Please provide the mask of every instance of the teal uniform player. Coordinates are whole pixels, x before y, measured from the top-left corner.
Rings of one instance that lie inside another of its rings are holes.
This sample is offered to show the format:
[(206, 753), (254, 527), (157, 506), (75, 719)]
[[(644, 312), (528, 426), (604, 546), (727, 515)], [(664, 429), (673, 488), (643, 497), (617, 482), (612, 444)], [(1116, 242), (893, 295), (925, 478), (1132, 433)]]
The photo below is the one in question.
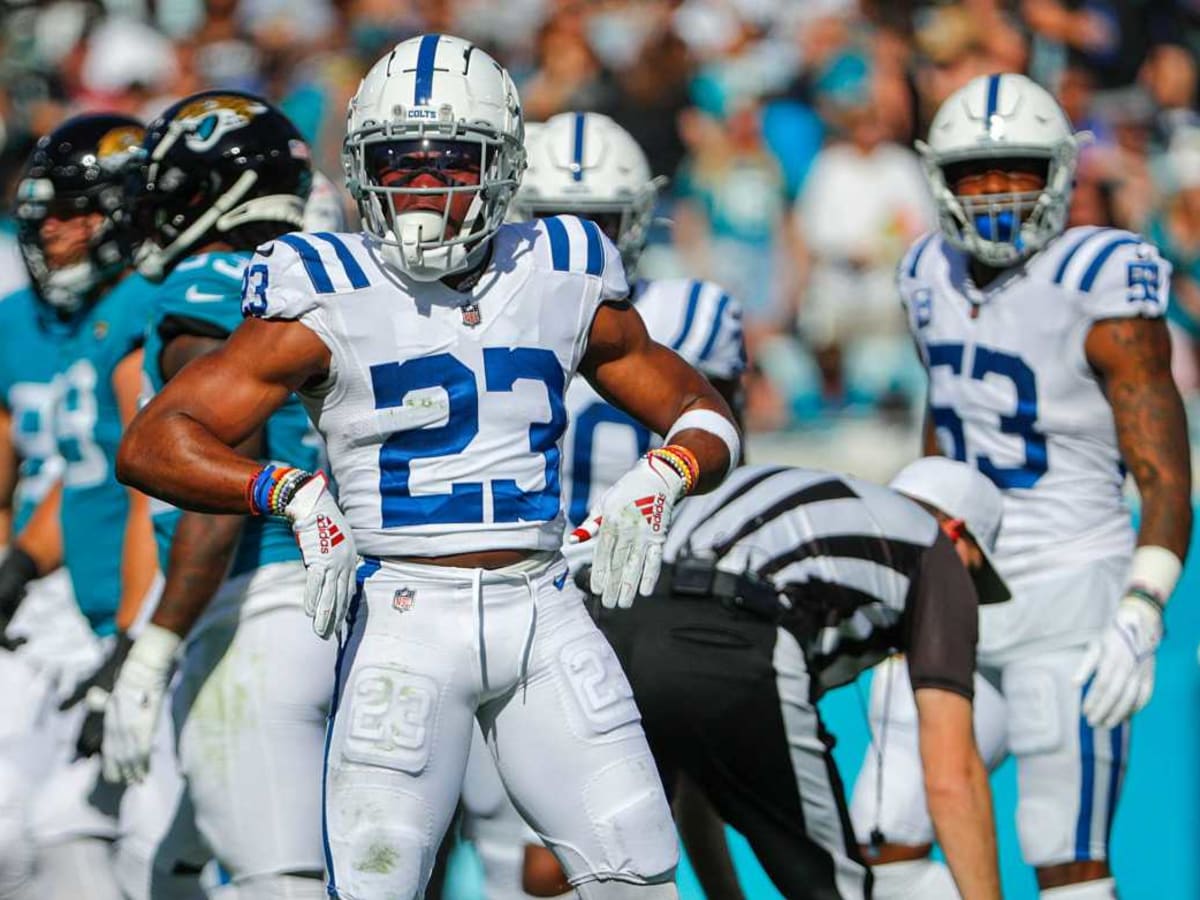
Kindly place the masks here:
[[(152, 324), (147, 334), (143, 369), (149, 386), (156, 394), (165, 384), (160, 365), (162, 347), (174, 336), (185, 334), (224, 339), (241, 323), (241, 300), (243, 276), (252, 252), (213, 252), (200, 254), (180, 262), (162, 284), (158, 285)], [(320, 467), (320, 443), (299, 400), (294, 395), (265, 425), (263, 458), (311, 471)], [(302, 559), (289, 525), (284, 520), (267, 517), (248, 517), (229, 573), (232, 578), (272, 563)], [(168, 554), (179, 511), (169, 506), (154, 504), (153, 519), (161, 566), (166, 571)]]
[(0, 301), (0, 403), (10, 418), (10, 440), (19, 465), (13, 503), (11, 532), (15, 535), (24, 527), (36, 506), (46, 496), (63, 471), (51, 425), (54, 402), (53, 384), (57, 365), (57, 348), (53, 318), (37, 299), (33, 290), (27, 287), (15, 291)]
[(141, 276), (133, 273), (71, 322), (60, 324), (56, 347), (56, 398), (53, 425), (58, 451), (65, 463), (61, 512), (64, 562), (69, 571), (79, 607), (97, 633), (105, 636), (116, 631), (116, 612), (121, 596), (121, 561), (130, 506), (128, 489), (116, 480), (114, 466), (123, 424), (113, 377), (119, 364), (142, 346), (152, 307), (155, 288)]
[(63, 564), (68, 571), (79, 608), (98, 635), (112, 634), (121, 593), (121, 561), (129, 503), (128, 489), (117, 482), (113, 466), (122, 430), (121, 414), (112, 378), (119, 363), (141, 346), (153, 299), (151, 285), (139, 275), (131, 275), (93, 305), (65, 320), (37, 300), (32, 290), (24, 289), (0, 302), (3, 349), (0, 360), (0, 390), (11, 416), (14, 447), (21, 459), (20, 486), (12, 533), (19, 532), (60, 475), (63, 483), (61, 514)]

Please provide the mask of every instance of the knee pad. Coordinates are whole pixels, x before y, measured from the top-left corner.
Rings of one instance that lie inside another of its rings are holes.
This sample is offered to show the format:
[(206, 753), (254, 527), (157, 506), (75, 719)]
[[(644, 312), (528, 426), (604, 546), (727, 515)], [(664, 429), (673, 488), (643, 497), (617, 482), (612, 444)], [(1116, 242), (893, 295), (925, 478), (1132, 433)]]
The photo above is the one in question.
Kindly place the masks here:
[(576, 893), (581, 900), (679, 900), (678, 890), (673, 880), (654, 883), (633, 883), (609, 879), (589, 881), (575, 885)]
[(1114, 878), (1105, 878), (1043, 890), (1039, 892), (1039, 900), (1114, 900), (1117, 896)]
[(341, 842), (343, 852), (337, 855), (330, 881), (348, 897), (367, 899), (377, 897), (420, 898), (433, 866), (435, 850), (414, 831), (393, 825), (380, 823), (373, 826), (360, 827), (347, 839)]
[(571, 877), (591, 876), (610, 879), (623, 878), (644, 882), (658, 882), (672, 877), (679, 858), (678, 837), (653, 758), (646, 752), (623, 760), (595, 773), (586, 788), (585, 801), (601, 857), (591, 859), (569, 844), (555, 842), (553, 847)]
[(873, 897), (877, 900), (959, 900), (960, 896), (949, 870), (944, 864), (928, 859), (889, 863), (872, 867), (874, 879)]

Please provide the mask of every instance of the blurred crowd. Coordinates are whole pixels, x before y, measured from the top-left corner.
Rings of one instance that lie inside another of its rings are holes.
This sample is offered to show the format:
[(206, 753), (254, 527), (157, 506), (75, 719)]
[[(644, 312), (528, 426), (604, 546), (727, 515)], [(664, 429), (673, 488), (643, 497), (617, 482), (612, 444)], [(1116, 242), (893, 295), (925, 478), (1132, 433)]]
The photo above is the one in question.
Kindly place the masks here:
[[(854, 413), (910, 422), (922, 398), (923, 376), (909, 344), (893, 286), (893, 267), (912, 238), (937, 225), (919, 157), (913, 148), (942, 99), (975, 75), (995, 71), (1024, 71), (1056, 93), (1076, 127), (1094, 135), (1082, 157), (1071, 222), (1115, 225), (1147, 234), (1175, 266), (1172, 317), (1178, 340), (1177, 374), (1186, 393), (1200, 392), (1200, 120), (1197, 116), (1197, 56), (1200, 52), (1200, 0), (972, 0), (926, 3), (910, 0), (251, 0), (5, 0), (0, 31), (0, 176), (8, 192), (35, 137), (72, 112), (107, 109), (149, 117), (182, 95), (208, 87), (233, 87), (262, 94), (280, 103), (312, 144), (319, 168), (337, 178), (346, 102), (368, 65), (398, 41), (425, 30), (460, 34), (486, 47), (514, 73), (530, 122), (575, 108), (611, 114), (642, 143), (655, 173), (668, 175), (653, 245), (643, 258), (641, 275), (710, 277), (735, 294), (743, 304), (752, 371), (748, 385), (748, 427), (758, 430), (801, 428)], [(0, 259), (0, 288), (18, 262)]]

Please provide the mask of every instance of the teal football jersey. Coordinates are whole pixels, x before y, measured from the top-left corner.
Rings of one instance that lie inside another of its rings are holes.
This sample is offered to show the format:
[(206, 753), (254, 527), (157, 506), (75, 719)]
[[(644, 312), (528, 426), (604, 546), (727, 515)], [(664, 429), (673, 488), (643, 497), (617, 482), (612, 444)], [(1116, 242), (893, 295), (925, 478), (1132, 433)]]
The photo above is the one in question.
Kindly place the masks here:
[(57, 356), (54, 425), (57, 449), (65, 464), (61, 515), (65, 559), (79, 606), (97, 633), (107, 634), (115, 631), (115, 614), (121, 591), (121, 555), (129, 506), (127, 489), (115, 479), (115, 461), (123, 427), (112, 378), (119, 363), (142, 345), (153, 302), (153, 285), (134, 273), (66, 326), (55, 326)]
[[(164, 384), (160, 363), (165, 336), (183, 332), (224, 338), (241, 323), (242, 276), (252, 254), (248, 253), (215, 252), (196, 255), (181, 262), (158, 288), (152, 325), (146, 337), (145, 374), (149, 389), (157, 394)], [(320, 441), (298, 399), (294, 395), (266, 422), (264, 459), (312, 471), (321, 466)], [(248, 518), (230, 573), (236, 576), (267, 564), (301, 558), (289, 525), (282, 520), (266, 517)], [(180, 511), (164, 504), (155, 503), (153, 519), (163, 571)]]
[(53, 383), (58, 361), (56, 337), (45, 318), (45, 313), (31, 288), (23, 288), (0, 300), (0, 401), (10, 414), (12, 445), (20, 461), (17, 486), (13, 500), (13, 534), (17, 533), (23, 528), (32, 512), (62, 473), (62, 459), (58, 456), (52, 424), (54, 390)]

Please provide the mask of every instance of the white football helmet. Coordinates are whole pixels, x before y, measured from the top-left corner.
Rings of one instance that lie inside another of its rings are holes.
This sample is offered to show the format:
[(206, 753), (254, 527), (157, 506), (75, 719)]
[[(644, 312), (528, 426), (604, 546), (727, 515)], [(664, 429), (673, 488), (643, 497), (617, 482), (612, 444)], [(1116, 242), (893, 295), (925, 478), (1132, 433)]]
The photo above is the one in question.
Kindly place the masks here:
[[(369, 70), (349, 104), (347, 133), (341, 154), (350, 192), (359, 205), (364, 230), (380, 241), (383, 259), (415, 280), (430, 281), (471, 268), (484, 254), (488, 240), (501, 225), (524, 168), (523, 121), (516, 88), (506, 70), (485, 52), (464, 39), (429, 33), (400, 43)], [(441, 197), (442, 212), (421, 209), (397, 212), (393, 204), (402, 197), (422, 197)], [(468, 211), (456, 233), (446, 237), (454, 195), (473, 194)], [(441, 171), (478, 164), (478, 183), (463, 184)], [(407, 187), (421, 173), (432, 174), (444, 183), (438, 187)], [(407, 168), (412, 175), (385, 183), (389, 173)], [(414, 154), (428, 159), (431, 165), (410, 170)], [(404, 159), (410, 167), (393, 165)]]
[[(947, 240), (989, 266), (1002, 269), (1030, 256), (1063, 231), (1066, 224), (1078, 153), (1086, 133), (1074, 133), (1064, 112), (1047, 91), (1023, 75), (1003, 73), (977, 77), (946, 99), (936, 114), (929, 131), (928, 143), (917, 141), (938, 210), (941, 229)], [(974, 170), (985, 160), (1035, 162), (1045, 165), (1045, 185), (1042, 191), (964, 196), (953, 193), (957, 166), (964, 164)]]
[(653, 178), (645, 154), (632, 136), (609, 117), (598, 113), (568, 112), (555, 115), (543, 124), (530, 125), (525, 135), (528, 167), (513, 203), (512, 217), (518, 221), (564, 213), (592, 219), (609, 235), (620, 251), (627, 274), (631, 275), (645, 244), (657, 195), (666, 178)]

